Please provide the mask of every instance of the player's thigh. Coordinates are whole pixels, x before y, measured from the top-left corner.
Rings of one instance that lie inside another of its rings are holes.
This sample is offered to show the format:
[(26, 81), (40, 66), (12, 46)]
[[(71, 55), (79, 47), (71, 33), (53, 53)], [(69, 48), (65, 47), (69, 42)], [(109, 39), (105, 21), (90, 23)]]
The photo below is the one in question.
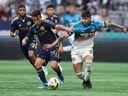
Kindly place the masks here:
[(93, 61), (93, 48), (89, 47), (91, 48), (85, 48), (85, 49), (82, 53), (82, 57), (84, 61)]
[(55, 48), (49, 52), (50, 56), (51, 66), (53, 68), (57, 68), (58, 66), (59, 57), (58, 48)]
[(37, 45), (34, 43), (30, 43), (28, 49), (28, 53), (29, 57), (35, 56), (36, 55)]
[(75, 72), (77, 73), (82, 72), (82, 68), (83, 66), (81, 54), (80, 55), (79, 50), (72, 50), (71, 55), (73, 66)]
[(82, 57), (80, 52), (78, 51), (80, 50), (72, 50), (71, 53), (72, 64), (77, 64), (81, 62), (82, 62)]
[(49, 57), (46, 51), (41, 50), (37, 56), (37, 58), (39, 58), (43, 60), (44, 62), (41, 64), (44, 66), (46, 66), (49, 60)]
[(93, 61), (93, 57), (90, 55), (88, 55), (83, 58), (85, 62), (86, 61)]

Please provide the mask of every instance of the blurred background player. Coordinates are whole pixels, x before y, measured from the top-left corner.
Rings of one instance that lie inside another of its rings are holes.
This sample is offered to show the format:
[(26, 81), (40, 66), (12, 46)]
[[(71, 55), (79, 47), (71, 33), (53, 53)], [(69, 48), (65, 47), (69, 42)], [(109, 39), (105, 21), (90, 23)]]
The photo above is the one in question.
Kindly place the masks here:
[(90, 10), (91, 15), (91, 19), (95, 21), (99, 21), (100, 20), (101, 22), (101, 18), (99, 14), (97, 14), (97, 9), (95, 7), (91, 7)]
[[(70, 7), (69, 5), (68, 13), (64, 16), (63, 21), (62, 21), (65, 26), (71, 26), (76, 22), (80, 20), (81, 20), (81, 16), (76, 12), (76, 10), (75, 6), (71, 5)], [(69, 37), (68, 38), (70, 45), (68, 46), (64, 46), (63, 49), (65, 52), (71, 51), (72, 47), (72, 43), (74, 42), (74, 34), (73, 34)]]
[[(42, 47), (44, 46), (42, 45), (49, 43), (47, 44), (52, 43), (58, 38), (56, 38), (54, 32), (50, 29), (54, 28), (53, 29), (55, 28), (59, 30), (63, 30), (69, 32), (73, 31), (71, 29), (66, 27), (62, 25), (60, 25), (50, 24), (41, 20), (41, 15), (40, 11), (37, 10), (32, 13), (32, 17), (35, 24), (29, 31), (26, 37), (22, 40), (22, 44), (25, 45), (30, 41), (28, 40), (32, 40), (30, 39), (35, 35), (37, 36), (40, 42), (41, 46)], [(43, 89), (48, 87), (46, 78), (43, 70), (42, 69), (42, 65), (45, 65), (49, 62), (47, 61), (51, 61), (51, 66), (55, 72), (56, 72), (58, 76), (61, 81), (61, 84), (64, 84), (64, 76), (62, 74), (58, 65), (58, 44), (56, 45), (51, 49), (49, 50), (42, 48), (41, 50), (38, 55), (36, 59), (35, 66), (36, 70), (38, 70), (41, 79), (43, 84), (42, 85), (41, 87), (38, 87)]]
[[(53, 5), (48, 5), (46, 9), (46, 13), (45, 20), (47, 23), (52, 24), (52, 25), (61, 24), (59, 17), (56, 15), (55, 14), (55, 9)], [(59, 53), (59, 62), (60, 60), (60, 55), (63, 54), (63, 50), (62, 45), (60, 42), (58, 51)], [(55, 32), (58, 30), (54, 29), (53, 30), (54, 33), (56, 38), (60, 37), (58, 36), (58, 32)], [(48, 74), (48, 72), (46, 67), (44, 66), (42, 66), (44, 71), (47, 76)], [(58, 62), (58, 64), (59, 65), (61, 72), (62, 70), (62, 68)]]
[[(27, 59), (28, 59), (35, 69), (36, 69), (34, 65), (35, 64), (36, 56), (36, 51), (37, 45), (35, 36), (29, 40), (28, 44), (24, 46), (22, 45), (22, 41), (23, 39), (27, 34), (29, 30), (32, 26), (34, 23), (31, 16), (28, 16), (26, 13), (26, 9), (24, 5), (19, 5), (17, 11), (19, 15), (19, 16), (15, 18), (12, 22), (11, 27), (11, 34), (10, 32), (11, 37), (16, 37), (18, 35), (20, 40), (20, 44), (22, 51)], [(40, 79), (41, 81), (40, 72), (39, 74), (38, 70), (36, 70)]]
[[(101, 20), (102, 21), (109, 23), (111, 22), (111, 20), (109, 16), (109, 13), (107, 8), (103, 7), (101, 10), (101, 18), (100, 16)], [(111, 30), (108, 28), (104, 28), (99, 31), (100, 33), (103, 32), (109, 32)]]
[[(98, 21), (104, 21), (104, 22), (110, 23), (111, 21), (109, 17), (108, 9), (104, 7), (101, 9), (101, 15), (96, 15), (96, 17), (94, 17), (94, 14), (93, 17), (91, 16), (93, 19), (92, 20), (97, 21), (98, 20)], [(109, 32), (110, 31), (110, 28), (104, 28), (100, 30), (95, 32), (95, 34), (96, 36), (102, 33), (102, 32)], [(96, 18), (97, 17), (97, 19)], [(95, 18), (95, 19), (94, 19)], [(95, 19), (96, 19), (96, 20)]]
[(33, 22), (32, 17), (27, 15), (25, 5), (19, 5), (17, 9), (17, 13), (19, 14), (16, 18), (12, 20), (11, 27), (11, 29), (10, 36), (13, 37), (19, 36), (20, 41), (20, 45), (23, 53), (25, 57), (29, 60), (33, 67), (35, 68), (34, 65), (36, 57), (36, 47), (37, 47), (36, 43), (36, 39), (37, 38), (33, 37), (35, 39), (30, 40), (28, 44), (24, 46), (22, 46), (22, 41), (23, 39), (27, 34), (29, 30), (34, 23)]
[[(78, 77), (83, 80), (83, 88), (87, 89), (88, 87), (88, 89), (92, 88), (92, 84), (90, 80), (91, 73), (92, 69), (93, 55), (93, 48), (94, 44), (93, 40), (95, 32), (96, 31), (101, 29), (104, 28), (109, 27), (122, 29), (121, 30), (126, 33), (127, 31), (128, 30), (124, 27), (123, 26), (112, 23), (101, 21), (103, 22), (93, 21), (91, 19), (91, 13), (88, 11), (84, 11), (82, 14), (82, 20), (78, 22), (75, 23), (72, 27), (74, 28), (73, 32), (75, 35), (75, 41), (74, 41), (71, 53), (71, 56), (74, 69), (75, 72)], [(57, 39), (59, 40), (57, 40), (53, 43), (49, 45), (49, 44), (44, 45), (45, 48), (49, 48), (53, 46), (57, 43), (61, 41), (64, 38), (68, 36), (69, 35), (64, 35), (61, 37)], [(87, 64), (86, 65), (83, 72), (83, 64)]]
[(106, 22), (110, 23), (111, 21), (109, 15), (108, 9), (104, 7), (104, 8), (101, 9), (101, 19)]

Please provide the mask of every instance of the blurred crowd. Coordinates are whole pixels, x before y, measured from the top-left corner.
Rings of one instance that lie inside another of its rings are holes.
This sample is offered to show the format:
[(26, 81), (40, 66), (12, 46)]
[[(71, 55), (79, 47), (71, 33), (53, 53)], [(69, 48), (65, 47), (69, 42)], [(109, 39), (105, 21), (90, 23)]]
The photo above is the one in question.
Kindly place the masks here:
[[(77, 13), (81, 14), (83, 10), (85, 10), (89, 8), (92, 14), (92, 19), (96, 20), (100, 20), (100, 19), (104, 20), (108, 22), (110, 22), (109, 14), (108, 13), (109, 10), (114, 11), (119, 10), (125, 13), (125, 11), (128, 11), (128, 0), (0, 0), (0, 21), (11, 21), (15, 16), (16, 18), (17, 14), (16, 10), (18, 5), (21, 4), (25, 4), (28, 14), (31, 14), (32, 11), (37, 9), (41, 10), (42, 14), (45, 14), (46, 10), (46, 6), (50, 4), (54, 5), (56, 9), (56, 14), (60, 16), (61, 17), (63, 17), (69, 9), (70, 4), (71, 5), (74, 5)], [(114, 17), (115, 19), (115, 14)], [(117, 21), (119, 20), (114, 20)], [(100, 9), (100, 13), (99, 11)]]
[[(98, 8), (98, 10), (103, 8), (101, 7), (107, 8), (106, 13), (108, 9), (111, 10), (115, 11), (116, 10), (126, 10), (127, 12), (128, 8), (128, 0), (0, 0), (0, 20), (3, 21), (11, 20), (17, 15), (16, 10), (17, 6), (20, 4), (25, 4), (26, 6), (27, 12), (30, 14), (33, 10), (37, 9), (41, 10), (42, 14), (45, 14), (46, 10), (46, 6), (49, 4), (53, 4), (55, 7), (57, 11), (56, 12), (59, 16), (63, 16), (66, 12), (68, 10), (68, 6), (73, 5), (75, 6), (77, 12), (81, 13), (83, 9), (84, 10), (88, 8), (92, 8), (95, 12)], [(96, 19), (99, 17), (95, 16)], [(97, 14), (94, 12), (95, 13), (93, 15)]]

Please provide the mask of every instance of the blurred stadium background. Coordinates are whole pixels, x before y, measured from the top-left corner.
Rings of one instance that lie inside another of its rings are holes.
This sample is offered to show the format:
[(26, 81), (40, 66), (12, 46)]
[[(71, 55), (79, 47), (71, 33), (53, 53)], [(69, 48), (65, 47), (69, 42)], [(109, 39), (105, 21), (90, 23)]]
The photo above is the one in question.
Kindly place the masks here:
[[(80, 80), (74, 74), (71, 62), (70, 56), (70, 52), (65, 52), (63, 59), (62, 66), (64, 70), (64, 74), (66, 79), (66, 84), (55, 91), (43, 90), (36, 89), (40, 83), (37, 77), (36, 78), (36, 73), (33, 69), (31, 65), (26, 63), (30, 63), (26, 60), (25, 60), (23, 55), (20, 49), (19, 41), (18, 37), (12, 39), (10, 36), (10, 28), (11, 20), (17, 15), (16, 10), (18, 4), (25, 4), (29, 15), (35, 9), (41, 10), (42, 14), (45, 14), (46, 9), (46, 5), (53, 4), (56, 8), (56, 14), (60, 16), (62, 20), (67, 11), (68, 11), (68, 7), (73, 4), (76, 8), (76, 11), (81, 14), (81, 12), (87, 8), (95, 8), (97, 11), (93, 13), (93, 18), (97, 18), (102, 16), (102, 9), (107, 7), (108, 13), (108, 17), (112, 22), (123, 25), (123, 26), (128, 27), (128, 0), (0, 0), (0, 96), (61, 96), (76, 96), (128, 96), (128, 75), (127, 77), (128, 69), (127, 71), (128, 66), (127, 61), (128, 63), (128, 36), (121, 32), (121, 30), (115, 30), (111, 29), (102, 30), (96, 33), (95, 39), (94, 54), (95, 57), (94, 62), (92, 76), (92, 82), (94, 87), (90, 90), (86, 90), (86, 91), (81, 88)], [(49, 74), (47, 78), (49, 78), (55, 75), (52, 69), (48, 65)], [(66, 39), (63, 43), (65, 46), (70, 44)]]
[[(19, 45), (19, 41), (18, 38), (13, 39), (9, 37), (10, 24), (11, 20), (17, 15), (16, 10), (18, 4), (25, 4), (29, 15), (34, 9), (38, 9), (41, 10), (42, 14), (45, 14), (46, 5), (51, 4), (53, 4), (56, 8), (56, 14), (60, 16), (61, 18), (61, 20), (68, 10), (68, 6), (72, 5), (73, 4), (76, 8), (77, 12), (81, 14), (82, 11), (87, 8), (94, 8), (96, 9), (96, 13), (92, 14), (95, 15), (92, 17), (96, 18), (101, 16), (102, 10), (103, 7), (107, 8), (108, 12), (108, 16), (112, 22), (123, 25), (123, 26), (128, 27), (128, 0), (0, 0), (0, 59), (23, 59), (24, 57), (21, 52)], [(128, 60), (128, 50), (127, 52), (128, 44), (128, 36), (127, 36), (119, 31), (120, 30), (107, 29), (109, 30), (104, 30), (107, 32), (97, 32), (95, 39), (95, 45), (94, 49), (95, 61), (105, 61), (114, 62), (112, 61), (119, 62), (127, 62)], [(70, 53), (68, 52), (66, 52), (63, 60), (70, 60)], [(65, 42), (64, 40), (64, 45), (65, 45), (69, 44), (67, 39)]]

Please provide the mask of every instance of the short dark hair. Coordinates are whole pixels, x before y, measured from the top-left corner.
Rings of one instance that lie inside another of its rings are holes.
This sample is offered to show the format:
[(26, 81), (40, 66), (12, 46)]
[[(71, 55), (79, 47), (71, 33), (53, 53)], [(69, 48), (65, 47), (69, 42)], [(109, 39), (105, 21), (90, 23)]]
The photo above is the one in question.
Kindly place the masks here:
[(54, 6), (50, 4), (50, 5), (47, 6), (47, 10), (49, 8), (54, 8), (52, 9), (56, 8)]
[(91, 14), (89, 10), (87, 10), (82, 13), (82, 18), (89, 17), (91, 16)]
[(25, 5), (18, 5), (17, 9), (18, 7), (18, 9), (21, 8), (25, 8)]
[(37, 17), (38, 15), (41, 16), (41, 12), (38, 10), (36, 10), (32, 12), (32, 16), (33, 16)]

